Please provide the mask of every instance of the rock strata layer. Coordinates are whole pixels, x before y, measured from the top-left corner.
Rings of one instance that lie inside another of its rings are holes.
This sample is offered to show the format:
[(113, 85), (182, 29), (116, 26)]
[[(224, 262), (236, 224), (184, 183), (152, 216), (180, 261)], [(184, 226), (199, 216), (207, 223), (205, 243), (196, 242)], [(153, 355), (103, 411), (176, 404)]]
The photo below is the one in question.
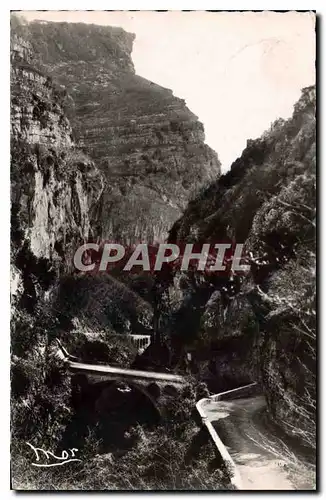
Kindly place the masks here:
[(203, 126), (186, 106), (185, 101), (174, 96), (171, 90), (162, 87), (135, 74), (131, 56), (134, 35), (119, 28), (83, 24), (34, 22), (19, 29), (30, 42), (41, 67), (59, 84), (66, 88), (71, 98), (67, 106), (67, 112), (78, 144), (95, 160), (104, 174), (106, 181), (97, 218), (97, 232), (99, 237), (130, 243), (141, 240), (151, 241), (164, 239), (170, 227), (181, 214), (188, 201), (203, 185), (217, 177), (220, 172), (220, 164), (215, 152), (206, 145)]
[(11, 191), (12, 217), (12, 262), (17, 275), (29, 282), (29, 296), (36, 296), (37, 280), (47, 279), (47, 272), (51, 269), (55, 272), (72, 270), (72, 254), (80, 243), (88, 240), (91, 234), (91, 220), (93, 211), (100, 198), (103, 188), (103, 182), (101, 174), (92, 161), (75, 146), (72, 137), (71, 126), (64, 112), (65, 94), (52, 83), (51, 79), (40, 71), (33, 60), (33, 51), (29, 43), (13, 34), (11, 44)]

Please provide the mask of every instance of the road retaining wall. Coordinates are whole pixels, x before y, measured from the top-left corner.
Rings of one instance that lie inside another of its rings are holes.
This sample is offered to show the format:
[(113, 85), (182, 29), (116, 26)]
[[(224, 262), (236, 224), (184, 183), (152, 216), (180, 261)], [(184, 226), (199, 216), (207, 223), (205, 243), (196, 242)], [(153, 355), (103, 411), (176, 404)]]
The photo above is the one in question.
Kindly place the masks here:
[(240, 474), (236, 466), (225, 445), (221, 440), (213, 426), (206, 416), (204, 406), (212, 401), (216, 402), (226, 400), (238, 399), (244, 397), (248, 397), (257, 393), (260, 392), (260, 386), (255, 382), (250, 384), (234, 389), (213, 395), (207, 398), (204, 398), (197, 402), (196, 407), (202, 421), (203, 425), (205, 425), (213, 441), (217, 451), (217, 453), (229, 472), (230, 476), (230, 482), (234, 489), (242, 489), (242, 483)]

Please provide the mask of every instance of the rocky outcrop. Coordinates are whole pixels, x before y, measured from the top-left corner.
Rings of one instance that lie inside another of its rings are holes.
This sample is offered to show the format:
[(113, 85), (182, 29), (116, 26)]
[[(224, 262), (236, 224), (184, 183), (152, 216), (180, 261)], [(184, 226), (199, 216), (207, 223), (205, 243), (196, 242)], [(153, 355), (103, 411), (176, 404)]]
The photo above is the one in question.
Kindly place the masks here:
[(82, 325), (80, 332), (74, 332), (67, 338), (75, 340), (83, 334), (83, 329), (119, 333), (151, 331), (152, 307), (126, 286), (110, 276), (87, 276), (77, 275), (73, 265), (73, 255), (81, 243), (97, 237), (95, 219), (101, 224), (99, 211), (104, 184), (103, 175), (90, 158), (75, 145), (70, 124), (65, 114), (66, 93), (38, 68), (31, 45), (13, 33), (11, 58), (12, 118), (11, 143), (11, 194), (12, 214), (11, 237), (12, 285), (13, 311), (16, 317), (13, 328), (19, 327), (18, 314), (27, 312), (33, 314), (44, 307), (47, 311), (49, 325), (45, 326), (43, 320), (46, 314), (35, 320), (44, 332), (55, 325), (56, 336), (60, 336), (63, 331), (73, 331), (75, 321)]
[(316, 259), (315, 238), (316, 178), (315, 87), (303, 89), (301, 100), (295, 105), (293, 116), (288, 121), (278, 120), (260, 139), (249, 141), (241, 157), (234, 162), (229, 172), (211, 185), (189, 204), (184, 214), (175, 224), (170, 233), (170, 242), (225, 242), (244, 243), (250, 270), (244, 277), (225, 272), (225, 276), (200, 275), (174, 276), (173, 294), (178, 296), (178, 306), (171, 316), (169, 328), (175, 349), (192, 348), (196, 357), (209, 360), (211, 371), (231, 388), (253, 380), (259, 380), (265, 391), (270, 414), (289, 434), (299, 436), (306, 445), (313, 446), (315, 429), (316, 337), (315, 311), (316, 305), (315, 274)]
[(18, 274), (25, 282), (25, 291), (27, 296), (37, 296), (36, 288), (42, 288), (44, 284), (59, 272), (71, 269), (72, 255), (79, 243), (88, 239), (91, 233), (90, 220), (103, 188), (102, 176), (91, 160), (77, 149), (72, 141), (71, 126), (63, 111), (64, 94), (54, 86), (49, 78), (33, 65), (32, 51), (31, 46), (22, 39), (13, 35), (12, 40), (11, 63), (11, 190), (12, 216), (12, 258), (16, 279), (12, 282), (19, 283)]
[(30, 42), (41, 67), (58, 83), (65, 86), (70, 96), (67, 109), (76, 139), (87, 154), (94, 158), (104, 174), (106, 181), (95, 223), (98, 236), (107, 239), (114, 239), (129, 243), (141, 240), (150, 241), (164, 239), (173, 222), (180, 216), (188, 201), (202, 185), (216, 178), (221, 170), (217, 156), (204, 142), (204, 127), (185, 105), (184, 100), (174, 97), (172, 92), (135, 74), (131, 54), (134, 36), (119, 28), (80, 24), (34, 22), (26, 26), (17, 27), (17, 31)]
[(62, 103), (64, 92), (54, 87), (50, 79), (32, 64), (32, 50), (30, 44), (20, 37), (14, 35), (11, 45), (11, 134), (13, 138), (32, 144), (56, 145), (62, 147), (70, 147), (72, 144), (71, 127), (62, 110)]
[(61, 436), (65, 423), (71, 412), (70, 402), (71, 390), (68, 379), (61, 366), (51, 354), (53, 346), (51, 332), (57, 321), (58, 311), (53, 311), (51, 298), (61, 276), (72, 268), (72, 255), (79, 243), (90, 238), (91, 231), (90, 222), (92, 213), (103, 189), (102, 176), (91, 160), (77, 149), (72, 139), (71, 127), (64, 111), (65, 94), (52, 83), (51, 79), (37, 67), (30, 44), (12, 32), (11, 43), (11, 314), (11, 414), (13, 447), (20, 448), (19, 440), (32, 440), (46, 446)]

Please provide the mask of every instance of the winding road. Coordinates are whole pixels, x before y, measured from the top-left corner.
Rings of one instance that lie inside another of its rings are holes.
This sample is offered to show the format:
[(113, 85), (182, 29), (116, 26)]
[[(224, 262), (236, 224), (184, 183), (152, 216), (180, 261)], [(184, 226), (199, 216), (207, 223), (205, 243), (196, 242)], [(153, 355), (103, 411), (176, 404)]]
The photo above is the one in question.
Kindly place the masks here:
[[(253, 383), (242, 387), (200, 400), (196, 406), (216, 445), (226, 458), (233, 461), (234, 481), (239, 489), (248, 490), (313, 490), (312, 485), (315, 481), (313, 475), (305, 473), (310, 469), (305, 464), (305, 457), (298, 458), (298, 451), (289, 446), (288, 441), (270, 421), (266, 411), (266, 402), (263, 394), (257, 394), (257, 384)], [(127, 381), (135, 380), (145, 382), (153, 381), (160, 382), (166, 382), (181, 386), (185, 384), (185, 378), (179, 375), (121, 368), (79, 362), (75, 357), (70, 355), (58, 340), (58, 349), (56, 356), (66, 363), (71, 371), (112, 378)]]
[(297, 489), (304, 490), (311, 489), (311, 484), (306, 484), (304, 475), (298, 478), (298, 474), (293, 474), (293, 468), (295, 457), (279, 436), (276, 435), (275, 427), (269, 424), (266, 412), (266, 402), (263, 395), (256, 395), (249, 397), (225, 401), (206, 400), (203, 405), (204, 412), (225, 445), (241, 476), (242, 490), (293, 490)]

